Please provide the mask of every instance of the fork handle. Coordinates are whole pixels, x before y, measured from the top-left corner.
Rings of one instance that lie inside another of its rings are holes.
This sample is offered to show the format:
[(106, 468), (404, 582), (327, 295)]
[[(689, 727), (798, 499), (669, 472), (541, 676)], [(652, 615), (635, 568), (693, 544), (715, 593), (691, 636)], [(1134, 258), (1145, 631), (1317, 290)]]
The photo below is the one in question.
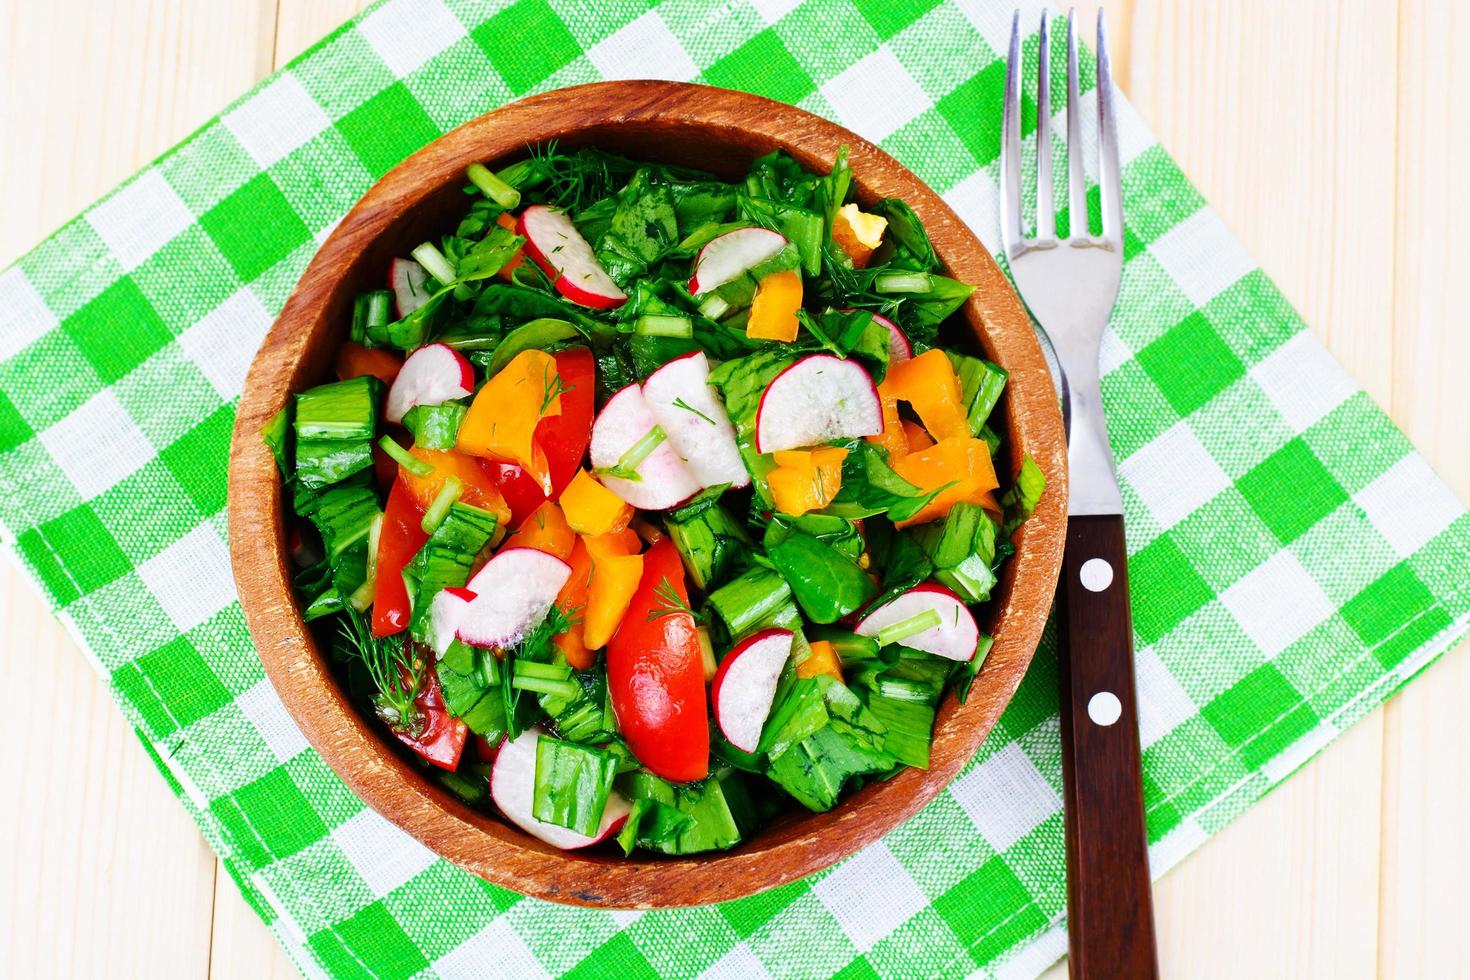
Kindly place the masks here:
[(1078, 980), (1158, 977), (1144, 811), (1123, 518), (1117, 515), (1070, 517), (1067, 534), (1061, 590), (1060, 645), (1061, 710), (1067, 858), (1070, 972)]

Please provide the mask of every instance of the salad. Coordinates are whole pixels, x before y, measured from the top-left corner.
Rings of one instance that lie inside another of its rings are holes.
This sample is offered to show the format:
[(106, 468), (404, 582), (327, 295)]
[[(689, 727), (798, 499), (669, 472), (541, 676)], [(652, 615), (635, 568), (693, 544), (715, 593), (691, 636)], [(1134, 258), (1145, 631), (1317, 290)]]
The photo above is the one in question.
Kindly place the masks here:
[(358, 295), (333, 382), (298, 393), (263, 432), (283, 474), (300, 606), (360, 702), (453, 793), (561, 849), (614, 840), (626, 852), (692, 853), (732, 847), (793, 805), (823, 812), (860, 784), (928, 763), (937, 703), (948, 689), (963, 700), (990, 645), (972, 610), (989, 599), (1016, 528), (1034, 510), (1045, 480), (1030, 459), (1003, 487), (995, 462), (1003, 427), (990, 424), (1008, 374), (967, 350), (968, 329), (944, 325), (973, 289), (944, 275), (917, 215), (899, 199), (858, 206), (844, 149), (827, 175), (814, 174), (780, 151), (756, 160), (742, 180), (550, 145), (503, 169), (468, 168), (465, 215), (454, 232), (390, 263), (384, 287)]

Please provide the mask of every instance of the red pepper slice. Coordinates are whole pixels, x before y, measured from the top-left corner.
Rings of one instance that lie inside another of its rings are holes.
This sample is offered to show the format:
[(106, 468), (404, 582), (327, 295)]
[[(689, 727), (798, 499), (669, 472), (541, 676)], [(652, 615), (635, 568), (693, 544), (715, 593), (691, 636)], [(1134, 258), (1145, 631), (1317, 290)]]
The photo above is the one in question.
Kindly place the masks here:
[(469, 730), (463, 721), (452, 716), (445, 705), (437, 674), (432, 664), (424, 665), (424, 683), (415, 703), (423, 716), (423, 727), (417, 738), (394, 729), (395, 736), (424, 760), (446, 770), (457, 770), (466, 744)]
[[(596, 376), (595, 359), (588, 348), (575, 347), (554, 354), (561, 385), (561, 414), (544, 418), (538, 423), (535, 438), (546, 456), (552, 483), (552, 499), (556, 499), (575, 476), (587, 451), (593, 419)], [(514, 463), (485, 459), (480, 462), (512, 510), (512, 523), (518, 525), (547, 498), (535, 480)]]
[(388, 495), (379, 539), (372, 618), (373, 634), (380, 637), (394, 635), (407, 628), (410, 618), (410, 602), (402, 575), (403, 568), (426, 542), (428, 535), (422, 531), (423, 510), (402, 482), (395, 480)]
[(642, 577), (627, 610), (607, 648), (608, 683), (619, 726), (636, 758), (657, 775), (682, 783), (708, 776), (709, 735), (707, 703), (699, 642), (693, 615), (674, 606), (668, 599), (670, 588), (687, 609), (688, 599), (682, 562), (670, 538), (664, 537), (645, 554)]

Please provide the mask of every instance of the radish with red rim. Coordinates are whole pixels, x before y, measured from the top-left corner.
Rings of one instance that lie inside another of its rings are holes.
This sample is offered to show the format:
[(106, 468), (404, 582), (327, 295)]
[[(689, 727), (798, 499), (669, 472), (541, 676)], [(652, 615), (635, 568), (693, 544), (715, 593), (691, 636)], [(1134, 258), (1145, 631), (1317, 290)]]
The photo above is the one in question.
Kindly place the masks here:
[(572, 302), (595, 309), (611, 309), (622, 305), (628, 299), (601, 264), (591, 246), (581, 234), (565, 212), (546, 205), (534, 205), (524, 210), (517, 223), (517, 233), (526, 238), (525, 251), (553, 283), (558, 292)]
[(637, 384), (624, 388), (608, 400), (594, 422), (590, 444), (590, 460), (602, 483), (627, 503), (639, 509), (660, 510), (675, 506), (701, 489), (701, 484), (681, 458)]
[(894, 643), (954, 661), (967, 662), (973, 659), (978, 648), (979, 630), (971, 612), (954, 592), (936, 583), (926, 581), (865, 614), (854, 629), (857, 634), (875, 638), (881, 647)]
[(762, 394), (757, 410), (755, 439), (757, 452), (766, 453), (807, 447), (832, 441), (880, 434), (884, 428), (881, 402), (876, 388), (866, 370), (855, 361), (824, 354), (803, 357), (778, 374)]
[(649, 375), (642, 386), (643, 395), (667, 438), (699, 483), (705, 487), (728, 483), (735, 488), (747, 486), (751, 480), (740, 455), (735, 431), (722, 402), (708, 381), (710, 370), (704, 351), (695, 351), (671, 361)]
[(760, 631), (742, 640), (722, 659), (712, 684), (711, 695), (715, 719), (728, 742), (742, 751), (752, 754), (757, 749), (764, 724), (770, 713), (780, 675), (791, 653), (794, 634), (788, 630), (772, 628)]
[(508, 647), (529, 633), (544, 620), (571, 571), (569, 564), (555, 556), (533, 548), (512, 547), (501, 550), (470, 579), (465, 589), (474, 597), (456, 615), (456, 634), (463, 642), (482, 647)]
[(388, 286), (393, 295), (396, 317), (401, 319), (425, 305), (432, 295), (428, 287), (429, 276), (423, 266), (413, 259), (395, 258), (389, 263), (388, 278)]
[(515, 739), (502, 742), (496, 754), (491, 773), (490, 790), (493, 801), (504, 816), (527, 833), (557, 848), (568, 850), (591, 846), (615, 836), (625, 823), (631, 810), (630, 802), (616, 790), (610, 791), (596, 834), (591, 837), (539, 819), (533, 815), (538, 741), (545, 733), (537, 726), (525, 730)]
[(472, 365), (462, 354), (442, 342), (419, 347), (408, 356), (389, 389), (384, 415), (389, 422), (399, 425), (408, 411), (419, 405), (436, 406), (455, 399), (470, 397), (474, 390), (474, 371)]
[(751, 269), (772, 258), (789, 244), (789, 240), (777, 232), (762, 228), (741, 228), (717, 236), (702, 247), (696, 257), (693, 274), (689, 282), (688, 291), (696, 297), (735, 279)]

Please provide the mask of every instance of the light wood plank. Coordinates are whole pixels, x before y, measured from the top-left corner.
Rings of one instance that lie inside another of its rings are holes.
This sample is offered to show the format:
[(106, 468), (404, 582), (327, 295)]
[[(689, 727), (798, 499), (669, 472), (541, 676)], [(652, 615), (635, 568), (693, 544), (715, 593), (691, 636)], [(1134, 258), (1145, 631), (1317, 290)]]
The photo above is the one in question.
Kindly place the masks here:
[[(1463, 232), (1470, 223), (1470, 197), (1460, 188), (1470, 170), (1470, 121), (1462, 98), (1470, 73), (1454, 43), (1470, 23), (1464, 3), (1455, 0), (1403, 0), (1398, 35), (1397, 229), (1394, 259), (1396, 289), (1393, 414), (1463, 500), (1470, 499), (1470, 387), (1463, 376), (1470, 359), (1470, 336), (1462, 298), (1455, 289), (1470, 266), (1470, 244)], [(1470, 645), (1461, 644), (1400, 694), (1387, 708), (1385, 736), (1386, 779), (1383, 812), (1380, 974), (1389, 977), (1470, 976), (1470, 945), (1465, 938), (1470, 906), (1464, 883), (1470, 867), (1470, 836), (1464, 832), (1466, 812), (1470, 812), (1470, 720), (1464, 708), (1470, 696)]]
[[(0, 563), (0, 669), (17, 695), (0, 721), (0, 737), (17, 750), (2, 755), (0, 777), (18, 803), (0, 811), (0, 940), (6, 971), (16, 976), (208, 976), (215, 859), (148, 759), (94, 671), (12, 562)], [(12, 190), (0, 215), (0, 266), (6, 265), (46, 233), (209, 118), (269, 69), (274, 0), (221, 4), (135, 0), (105, 4), (69, 0), (61, 3), (6, 3), (0, 10), (0, 125), (12, 138), (0, 142), (0, 185)]]

